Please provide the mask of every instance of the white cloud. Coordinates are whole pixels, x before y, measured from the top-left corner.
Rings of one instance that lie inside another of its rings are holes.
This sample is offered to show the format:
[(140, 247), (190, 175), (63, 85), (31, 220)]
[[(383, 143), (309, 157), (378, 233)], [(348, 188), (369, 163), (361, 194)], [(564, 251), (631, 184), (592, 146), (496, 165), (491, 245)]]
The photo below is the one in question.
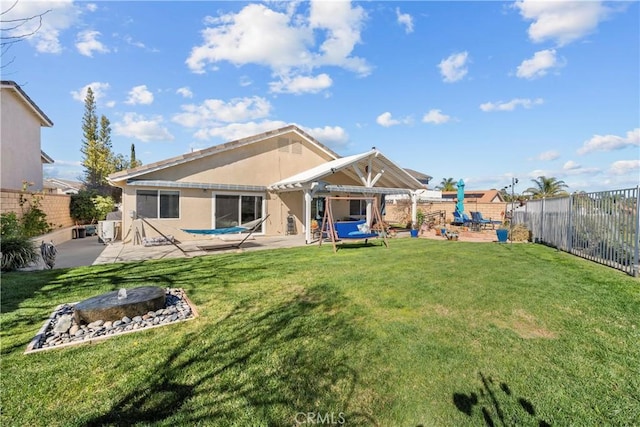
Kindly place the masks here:
[(193, 93), (190, 89), (189, 87), (182, 87), (178, 89), (177, 88), (176, 93), (179, 94), (185, 98), (191, 98), (193, 97)]
[(533, 21), (528, 30), (529, 38), (534, 42), (542, 42), (548, 40), (553, 40), (560, 46), (573, 42), (593, 32), (601, 21), (612, 12), (599, 1), (551, 1), (529, 0), (518, 0), (514, 6), (519, 10), (522, 17), (528, 21)]
[[(209, 129), (219, 128), (224, 123), (242, 122), (265, 118), (270, 114), (271, 105), (266, 99), (259, 97), (253, 97), (249, 98), (237, 98), (227, 102), (217, 99), (209, 99), (198, 105), (193, 104), (181, 105), (182, 113), (175, 114), (171, 120), (187, 128), (201, 128), (200, 135), (209, 135)], [(211, 136), (220, 136), (216, 134)]]
[(344, 146), (349, 142), (349, 137), (346, 131), (342, 127), (336, 126), (328, 126), (312, 128), (308, 128), (303, 126), (298, 126), (323, 144), (332, 147)]
[(566, 170), (573, 170), (580, 169), (582, 166), (574, 161), (573, 160), (569, 160), (563, 165), (563, 169)]
[(256, 122), (252, 121), (241, 123), (232, 123), (221, 125), (217, 125), (206, 128), (202, 128), (195, 133), (194, 137), (198, 139), (205, 140), (215, 137), (220, 138), (226, 141), (231, 141), (262, 133), (289, 125), (286, 122), (265, 120), (266, 121)]
[(543, 99), (539, 98), (533, 100), (517, 98), (507, 102), (502, 102), (494, 103), (490, 102), (484, 103), (480, 105), (480, 109), (485, 112), (502, 111), (513, 111), (516, 107), (520, 106), (524, 108), (530, 108), (534, 106), (543, 104)]
[(83, 167), (80, 161), (70, 161), (56, 158), (54, 164), (43, 164), (43, 174), (45, 179), (54, 178), (65, 179), (73, 181), (80, 181), (83, 174)]
[[(231, 123), (199, 130), (195, 133), (194, 137), (201, 140), (207, 140), (213, 138), (220, 138), (225, 141), (231, 141), (255, 135), (293, 124), (281, 121), (265, 120), (260, 122), (252, 121)], [(342, 147), (347, 145), (349, 139), (348, 135), (344, 129), (338, 126), (328, 126), (311, 128), (296, 124), (300, 128), (323, 144), (329, 147)]]
[[(362, 76), (369, 75), (371, 68), (364, 59), (351, 55), (356, 44), (360, 43), (360, 31), (366, 15), (360, 6), (353, 7), (350, 2), (338, 1), (311, 2), (309, 16), (294, 13), (298, 3), (289, 4), (287, 12), (280, 12), (269, 8), (263, 4), (250, 4), (238, 12), (207, 18), (204, 23), (208, 26), (201, 32), (203, 40), (202, 44), (193, 47), (186, 61), (189, 68), (196, 73), (205, 73), (208, 66), (213, 68), (217, 62), (226, 61), (238, 66), (249, 64), (258, 64), (268, 67), (283, 82), (299, 83), (298, 76), (308, 75), (314, 68), (325, 66), (337, 66), (354, 72)], [(278, 89), (282, 92), (297, 93), (295, 89), (288, 89), (283, 85)]]
[(537, 51), (531, 59), (524, 60), (517, 68), (517, 72), (516, 74), (518, 78), (532, 79), (546, 75), (548, 70), (560, 66), (556, 56), (556, 50), (552, 49), (546, 49), (548, 50)]
[(467, 64), (468, 58), (468, 52), (454, 53), (447, 58), (441, 61), (438, 66), (445, 82), (455, 82), (461, 80), (468, 72)]
[(625, 137), (614, 135), (594, 135), (590, 140), (585, 141), (583, 145), (577, 152), (581, 155), (594, 151), (608, 151), (619, 150), (627, 147), (640, 146), (640, 128), (636, 128), (627, 132)]
[(434, 124), (443, 124), (449, 122), (451, 119), (451, 117), (442, 113), (440, 109), (432, 109), (424, 115), (422, 119), (422, 122)]
[[(74, 5), (72, 0), (62, 0), (60, 1), (17, 1), (14, 6), (12, 2), (4, 2), (2, 10), (7, 12), (2, 15), (2, 22), (0, 26), (7, 36), (18, 37), (33, 34), (25, 39), (40, 53), (61, 53), (63, 49), (59, 39), (61, 33), (71, 27), (78, 19), (80, 12), (79, 8)], [(9, 21), (25, 19), (32, 18), (19, 25)], [(37, 17), (44, 13), (42, 21)], [(8, 5), (12, 5), (11, 9), (9, 10)]]
[(392, 114), (389, 112), (385, 112), (380, 115), (376, 118), (376, 122), (380, 125), (384, 127), (388, 127), (400, 124), (401, 122), (398, 120), (392, 118)]
[(88, 12), (93, 12), (97, 11), (98, 7), (95, 3), (87, 3), (86, 6), (86, 10), (90, 11)]
[(96, 102), (106, 96), (106, 92), (110, 87), (109, 83), (101, 82), (93, 82), (86, 85), (77, 91), (71, 91), (71, 94), (74, 99), (81, 102), (84, 102), (86, 97), (88, 88), (91, 87)]
[(153, 94), (148, 90), (146, 85), (140, 85), (132, 88), (129, 92), (129, 96), (125, 103), (131, 105), (143, 104), (144, 105), (149, 105), (153, 102), (154, 98)]
[(311, 93), (317, 93), (330, 87), (334, 83), (328, 74), (323, 73), (314, 77), (310, 76), (285, 77), (279, 81), (269, 83), (270, 91), (274, 93), (290, 93), (294, 94)]
[(409, 34), (413, 32), (413, 19), (411, 15), (405, 13), (401, 13), (399, 8), (396, 8), (396, 10), (397, 22), (405, 28), (405, 33)]
[(134, 113), (125, 113), (122, 121), (115, 123), (113, 128), (115, 134), (123, 136), (137, 139), (144, 142), (157, 141), (173, 141), (175, 138), (163, 124), (164, 120), (161, 116), (155, 116), (147, 118), (142, 115)]
[(102, 34), (100, 32), (92, 30), (86, 30), (77, 34), (76, 42), (75, 46), (80, 54), (90, 57), (92, 57), (94, 52), (101, 53), (108, 53), (109, 49), (101, 42), (96, 39)]
[(615, 162), (611, 164), (609, 171), (612, 175), (622, 175), (634, 173), (637, 179), (640, 172), (640, 160), (621, 160)]
[(558, 159), (560, 157), (560, 153), (558, 151), (554, 150), (550, 150), (539, 154), (536, 158), (536, 160), (546, 161), (550, 161)]

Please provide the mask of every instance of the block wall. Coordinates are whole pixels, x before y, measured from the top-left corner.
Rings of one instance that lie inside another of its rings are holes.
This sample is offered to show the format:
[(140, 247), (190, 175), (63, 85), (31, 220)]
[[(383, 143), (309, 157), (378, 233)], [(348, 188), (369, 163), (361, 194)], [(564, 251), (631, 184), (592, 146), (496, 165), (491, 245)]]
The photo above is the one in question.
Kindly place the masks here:
[[(485, 219), (497, 220), (504, 221), (504, 215), (510, 208), (510, 204), (502, 202), (498, 203), (482, 203), (470, 202), (465, 204), (465, 212), (471, 218), (470, 211), (479, 211)], [(438, 211), (445, 211), (445, 222), (449, 224), (453, 221), (453, 215), (456, 205), (455, 201), (434, 201), (432, 202), (426, 202), (418, 203), (418, 209), (426, 213)], [(390, 223), (403, 222), (410, 214), (411, 204), (400, 202), (396, 204), (387, 204), (386, 209), (385, 221)]]
[[(37, 196), (41, 198), (40, 207), (47, 216), (47, 222), (54, 224), (54, 229), (68, 227), (75, 224), (70, 214), (70, 201), (71, 197), (69, 195), (47, 194), (36, 193)], [(15, 212), (19, 218), (22, 214), (22, 209), (19, 203), (21, 194), (25, 194), (25, 198), (29, 201), (32, 199), (31, 192), (23, 193), (22, 191), (7, 189), (0, 189), (0, 213)]]

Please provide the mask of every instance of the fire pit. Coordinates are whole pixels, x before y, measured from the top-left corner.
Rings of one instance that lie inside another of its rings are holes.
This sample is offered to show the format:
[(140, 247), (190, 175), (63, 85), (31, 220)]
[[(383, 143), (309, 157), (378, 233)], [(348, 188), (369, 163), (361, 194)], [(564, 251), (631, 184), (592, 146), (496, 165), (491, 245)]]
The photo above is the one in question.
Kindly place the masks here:
[(112, 321), (120, 319), (126, 316), (130, 318), (163, 308), (165, 304), (165, 289), (153, 286), (146, 286), (129, 289), (121, 289), (117, 291), (110, 292), (90, 298), (79, 303), (74, 308), (74, 318), (78, 324), (88, 324), (97, 320)]

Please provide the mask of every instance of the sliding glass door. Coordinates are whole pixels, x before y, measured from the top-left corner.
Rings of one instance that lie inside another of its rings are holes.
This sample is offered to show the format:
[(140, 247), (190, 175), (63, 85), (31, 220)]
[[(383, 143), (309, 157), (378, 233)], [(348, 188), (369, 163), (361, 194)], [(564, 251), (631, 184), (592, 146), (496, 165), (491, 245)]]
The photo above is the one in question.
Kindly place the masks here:
[(263, 196), (245, 195), (214, 194), (214, 229), (233, 227), (244, 224), (251, 221), (261, 218), (263, 213)]

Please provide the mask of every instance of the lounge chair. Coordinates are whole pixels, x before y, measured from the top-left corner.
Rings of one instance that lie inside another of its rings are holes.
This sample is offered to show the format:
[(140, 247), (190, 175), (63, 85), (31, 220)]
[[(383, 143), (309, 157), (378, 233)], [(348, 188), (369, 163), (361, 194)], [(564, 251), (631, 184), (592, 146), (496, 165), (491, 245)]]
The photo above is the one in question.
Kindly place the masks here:
[(471, 224), (472, 224), (472, 219), (471, 219), (464, 213), (460, 214), (457, 210), (453, 212), (454, 220), (452, 221), (452, 225), (460, 225), (467, 226)]
[(483, 218), (481, 213), (479, 212), (471, 212), (472, 218), (472, 222), (476, 227), (478, 229), (485, 228), (489, 225), (492, 225), (492, 229), (493, 227), (493, 223), (489, 220)]

